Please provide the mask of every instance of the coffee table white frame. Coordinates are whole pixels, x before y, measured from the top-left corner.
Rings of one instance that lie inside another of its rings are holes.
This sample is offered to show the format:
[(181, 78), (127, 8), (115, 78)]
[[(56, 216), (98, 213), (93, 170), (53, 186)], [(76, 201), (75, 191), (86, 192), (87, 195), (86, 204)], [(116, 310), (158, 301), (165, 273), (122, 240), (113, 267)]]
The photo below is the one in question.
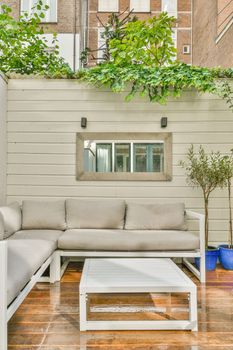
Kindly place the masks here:
[[(79, 288), (80, 297), (80, 331), (93, 330), (189, 330), (198, 331), (197, 316), (197, 290), (196, 286), (177, 266), (171, 259), (164, 258), (126, 259), (106, 259), (86, 259)], [(189, 293), (189, 319), (185, 320), (133, 321), (132, 320), (126, 321), (96, 321), (87, 319), (88, 304), (88, 294), (98, 294), (99, 293)], [(172, 284), (168, 279), (172, 272)], [(131, 269), (135, 266), (135, 270)]]

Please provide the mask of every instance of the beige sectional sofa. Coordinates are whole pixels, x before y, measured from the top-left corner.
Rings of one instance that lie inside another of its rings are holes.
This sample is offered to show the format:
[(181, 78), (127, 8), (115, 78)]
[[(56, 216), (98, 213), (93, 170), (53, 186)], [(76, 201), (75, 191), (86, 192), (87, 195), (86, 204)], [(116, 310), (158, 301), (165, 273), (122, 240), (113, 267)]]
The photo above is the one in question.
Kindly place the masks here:
[[(16, 203), (0, 208), (0, 239), (1, 285), (0, 296), (4, 302), (0, 302), (0, 326), (1, 331), (0, 338), (0, 350), (5, 350), (6, 340), (4, 326), (13, 314), (35, 283), (39, 280), (46, 268), (50, 265), (50, 282), (54, 282), (59, 280), (67, 265), (69, 260), (75, 257), (135, 257), (181, 257), (185, 263), (201, 281), (205, 282), (205, 255), (204, 232), (204, 215), (185, 210), (184, 203), (166, 204), (157, 204), (152, 202), (142, 203), (117, 199), (68, 199), (53, 201), (41, 201), (25, 200), (22, 204)], [(189, 231), (187, 221), (188, 216), (199, 220), (199, 234)], [(201, 257), (201, 271), (199, 271), (189, 262), (188, 258)], [(61, 267), (61, 257), (66, 261)], [(7, 309), (5, 316), (1, 315)]]

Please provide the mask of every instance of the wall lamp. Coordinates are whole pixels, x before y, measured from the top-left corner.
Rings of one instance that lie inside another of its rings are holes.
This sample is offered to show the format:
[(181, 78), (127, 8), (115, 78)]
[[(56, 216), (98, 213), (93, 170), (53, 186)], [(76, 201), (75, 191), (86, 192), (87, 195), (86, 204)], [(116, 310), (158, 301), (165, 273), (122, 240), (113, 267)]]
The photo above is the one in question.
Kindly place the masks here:
[(86, 117), (82, 117), (81, 120), (81, 126), (82, 128), (86, 128), (87, 126), (87, 118)]
[(162, 117), (160, 122), (161, 126), (161, 128), (166, 128), (167, 127), (167, 123), (168, 123), (167, 117)]

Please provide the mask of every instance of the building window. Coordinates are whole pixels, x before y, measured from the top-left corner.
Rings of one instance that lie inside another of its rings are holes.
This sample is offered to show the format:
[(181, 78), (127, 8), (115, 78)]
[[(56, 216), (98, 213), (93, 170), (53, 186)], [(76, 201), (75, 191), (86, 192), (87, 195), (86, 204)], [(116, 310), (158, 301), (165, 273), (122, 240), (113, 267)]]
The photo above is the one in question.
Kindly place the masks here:
[(103, 37), (103, 32), (106, 30), (102, 27), (101, 27), (99, 28), (98, 29), (98, 48), (97, 57), (99, 62), (101, 62), (104, 58), (104, 52), (106, 48), (106, 42), (104, 38)]
[(130, 10), (136, 12), (150, 12), (150, 0), (130, 0)]
[[(45, 11), (44, 12), (45, 18), (41, 19), (42, 22), (50, 23), (52, 22), (56, 23), (57, 21), (57, 0), (44, 0), (43, 3), (45, 5), (49, 6), (49, 9)], [(29, 17), (30, 16), (35, 12), (39, 14), (42, 12), (38, 10), (35, 7), (38, 1), (36, 0), (21, 0), (21, 14), (28, 13)]]
[(131, 173), (140, 172), (146, 173), (151, 172), (162, 173), (164, 170), (164, 141), (159, 141), (151, 143), (145, 141), (140, 143), (136, 142), (100, 142), (91, 142), (87, 141), (84, 148), (85, 166), (85, 171), (89, 172), (94, 170), (98, 173), (121, 172), (127, 172)]
[(131, 132), (121, 133), (118, 132), (114, 133), (77, 133), (77, 179), (87, 181), (87, 180), (96, 181), (117, 180), (148, 181), (168, 181), (172, 179), (172, 133), (129, 133)]
[(119, 0), (98, 0), (98, 11), (101, 12), (118, 12), (119, 10)]
[[(177, 50), (177, 29), (173, 28), (172, 33), (172, 38), (174, 45), (174, 46)], [(174, 57), (172, 59), (173, 61), (177, 60), (177, 52)]]
[(162, 10), (163, 12), (167, 12), (169, 15), (170, 16), (178, 17), (177, 16), (177, 0), (162, 0)]

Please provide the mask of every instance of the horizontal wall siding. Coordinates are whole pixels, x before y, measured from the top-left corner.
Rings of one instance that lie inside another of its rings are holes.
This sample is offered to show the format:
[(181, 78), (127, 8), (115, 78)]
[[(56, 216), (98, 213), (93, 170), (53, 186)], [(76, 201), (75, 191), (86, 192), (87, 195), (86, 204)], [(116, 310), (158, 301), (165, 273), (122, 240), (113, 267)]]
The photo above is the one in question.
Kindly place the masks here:
[(6, 203), (6, 179), (7, 159), (6, 155), (7, 145), (7, 133), (6, 129), (7, 123), (7, 82), (6, 78), (0, 73), (0, 205), (5, 205)]
[[(187, 183), (183, 169), (179, 165), (179, 161), (183, 159), (191, 143), (196, 145), (203, 144), (209, 153), (212, 150), (227, 153), (233, 146), (233, 115), (224, 102), (212, 95), (204, 94), (199, 94), (194, 91), (185, 91), (179, 99), (170, 98), (168, 104), (164, 106), (149, 102), (139, 97), (128, 103), (124, 101), (125, 94), (115, 94), (105, 89), (96, 90), (90, 86), (67, 80), (26, 80), (10, 80), (8, 88), (8, 155), (7, 178), (7, 193), (8, 201), (28, 199), (50, 199), (72, 197), (90, 198), (99, 197), (114, 197), (140, 201), (148, 200), (167, 203), (180, 201), (185, 202), (187, 208), (203, 212), (203, 201), (200, 189), (192, 189)], [(168, 126), (164, 131), (173, 133), (173, 179), (169, 182), (115, 182), (80, 182), (76, 180), (76, 133), (84, 130), (80, 126), (81, 117), (86, 117), (88, 121), (86, 132), (161, 132), (160, 121), (162, 116), (168, 117)], [(226, 242), (228, 231), (228, 216), (226, 190), (219, 189), (214, 192), (210, 201), (210, 220), (211, 242)], [(190, 221), (190, 227), (196, 231), (197, 227), (195, 221)]]

